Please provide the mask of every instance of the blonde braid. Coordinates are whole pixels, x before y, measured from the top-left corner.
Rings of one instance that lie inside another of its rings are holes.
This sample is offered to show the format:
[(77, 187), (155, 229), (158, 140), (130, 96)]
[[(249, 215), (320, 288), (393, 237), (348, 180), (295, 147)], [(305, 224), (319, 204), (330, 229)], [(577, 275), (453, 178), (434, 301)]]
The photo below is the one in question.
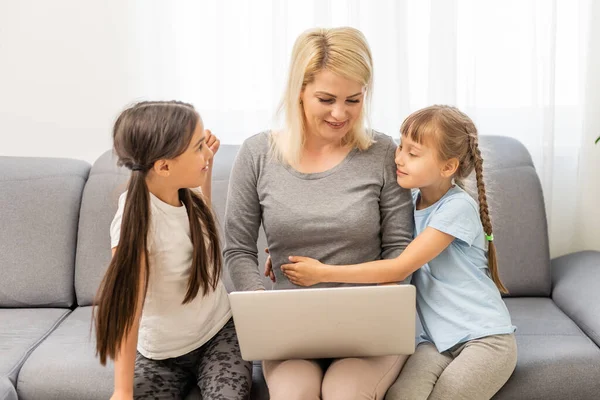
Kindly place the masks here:
[(500, 278), (498, 272), (497, 259), (495, 245), (493, 239), (493, 230), (491, 220), (489, 215), (489, 211), (483, 175), (483, 161), (478, 144), (477, 133), (467, 131), (471, 156), (473, 161), (476, 178), (479, 205), (480, 217), (489, 246), (488, 249), (488, 266), (493, 280), (501, 293), (509, 293)]

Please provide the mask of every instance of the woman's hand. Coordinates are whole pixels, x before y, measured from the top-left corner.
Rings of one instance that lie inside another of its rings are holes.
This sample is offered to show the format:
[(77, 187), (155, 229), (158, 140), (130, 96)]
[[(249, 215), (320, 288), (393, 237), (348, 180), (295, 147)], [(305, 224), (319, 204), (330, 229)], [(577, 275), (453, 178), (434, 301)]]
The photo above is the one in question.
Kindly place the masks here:
[(293, 263), (281, 265), (281, 268), (284, 273), (292, 283), (302, 286), (311, 286), (319, 283), (324, 282), (324, 274), (326, 269), (326, 265), (317, 260), (308, 257), (292, 256), (288, 259)]
[[(276, 279), (274, 273), (272, 269), (272, 262), (271, 257), (272, 256), (268, 255), (267, 259), (265, 263), (264, 275), (270, 278), (272, 282), (276, 282)], [(265, 248), (265, 253), (269, 254), (269, 248)]]

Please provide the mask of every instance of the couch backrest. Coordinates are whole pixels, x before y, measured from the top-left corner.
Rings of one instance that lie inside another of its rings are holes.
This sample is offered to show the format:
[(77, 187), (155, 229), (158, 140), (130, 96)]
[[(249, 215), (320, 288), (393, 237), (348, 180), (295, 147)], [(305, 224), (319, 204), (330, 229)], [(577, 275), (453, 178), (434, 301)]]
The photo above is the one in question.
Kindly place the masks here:
[(83, 192), (80, 215), (75, 270), (75, 291), (77, 299), (77, 303), (81, 306), (91, 305), (103, 276), (108, 266), (111, 256), (109, 227), (117, 208), (119, 196), (125, 191), (129, 174), (127, 170), (116, 166), (116, 160), (110, 151), (103, 154), (93, 165)]
[(0, 272), (0, 307), (68, 307), (74, 304), (73, 280), (79, 211), (82, 193), (89, 171), (90, 165), (84, 161), (52, 158), (36, 158), (0, 157)]
[[(116, 160), (111, 151), (107, 151), (94, 164), (90, 172), (88, 180), (84, 190), (81, 207), (75, 277), (75, 287), (78, 305), (91, 305), (111, 257), (109, 227), (116, 211), (119, 195), (125, 191), (129, 173), (128, 169), (116, 167)], [(212, 198), (216, 216), (221, 228), (221, 242), (224, 243), (222, 228), (223, 224), (226, 196), (230, 170), (238, 150), (240, 146), (228, 145), (222, 145), (216, 158), (213, 170)], [(266, 241), (261, 229), (259, 241), (259, 258), (261, 271), (264, 265)], [(234, 289), (226, 270), (223, 276), (226, 287), (230, 290)]]
[[(551, 287), (547, 225), (542, 190), (530, 156), (524, 146), (516, 140), (509, 137), (481, 136), (481, 148), (484, 159), (484, 174), (498, 255), (500, 274), (511, 296), (549, 296)], [(111, 152), (107, 152), (97, 160), (91, 170), (83, 195), (79, 227), (75, 279), (75, 289), (79, 305), (90, 305), (110, 259), (109, 226), (116, 210), (118, 197), (125, 189), (129, 172), (122, 168), (117, 168)], [(230, 169), (240, 146), (223, 145), (216, 158), (213, 174), (213, 205), (221, 230), (221, 238)], [(261, 228), (258, 242), (259, 258), (259, 270), (263, 270), (265, 255), (263, 251), (267, 244)], [(228, 290), (233, 288), (228, 274), (225, 270), (224, 280)], [(474, 187), (472, 176), (467, 182), (469, 187)], [(266, 288), (271, 288), (268, 278), (264, 278)]]
[[(484, 164), (484, 176), (488, 201), (494, 230), (494, 240), (497, 247), (500, 276), (510, 292), (509, 296), (548, 296), (551, 291), (551, 281), (547, 223), (543, 195), (540, 182), (533, 165), (532, 159), (524, 146), (516, 140), (508, 137), (492, 136), (482, 136), (480, 141)], [(474, 187), (474, 174), (470, 177), (468, 187)]]

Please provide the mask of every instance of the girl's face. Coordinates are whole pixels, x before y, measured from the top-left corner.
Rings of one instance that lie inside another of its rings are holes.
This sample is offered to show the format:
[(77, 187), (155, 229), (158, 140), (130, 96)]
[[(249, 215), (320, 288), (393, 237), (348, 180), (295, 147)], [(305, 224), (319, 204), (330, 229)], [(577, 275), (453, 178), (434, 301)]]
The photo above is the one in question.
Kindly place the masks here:
[(300, 99), (303, 105), (307, 134), (330, 142), (341, 141), (354, 125), (363, 110), (364, 88), (360, 83), (342, 77), (327, 70), (323, 70), (315, 75), (314, 81), (307, 85), (302, 92)]
[(173, 185), (179, 188), (195, 188), (200, 186), (205, 182), (209, 168), (209, 161), (213, 158), (213, 153), (205, 143), (206, 137), (202, 120), (199, 118), (191, 140), (187, 148), (182, 154), (170, 161), (170, 179), (172, 179)]
[(397, 168), (397, 181), (400, 186), (406, 189), (421, 188), (437, 185), (443, 180), (449, 179), (445, 172), (446, 162), (440, 160), (435, 149), (425, 143), (419, 144), (415, 142), (406, 136), (401, 136), (401, 142), (396, 151), (395, 161)]

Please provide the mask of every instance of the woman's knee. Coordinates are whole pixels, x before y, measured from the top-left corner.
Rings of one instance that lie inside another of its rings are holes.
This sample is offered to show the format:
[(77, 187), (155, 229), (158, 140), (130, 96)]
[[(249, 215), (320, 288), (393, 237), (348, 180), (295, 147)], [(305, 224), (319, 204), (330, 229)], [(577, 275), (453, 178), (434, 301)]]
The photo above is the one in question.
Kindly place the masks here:
[(397, 377), (407, 358), (404, 356), (387, 356), (385, 357), (353, 358), (342, 359), (334, 361), (325, 374), (322, 387), (322, 394), (323, 400), (382, 399), (388, 389)]
[(285, 361), (267, 361), (263, 362), (263, 369), (271, 400), (319, 400), (321, 397), (321, 387), (323, 376), (323, 372), (321, 367), (316, 361), (308, 360), (287, 360)]

